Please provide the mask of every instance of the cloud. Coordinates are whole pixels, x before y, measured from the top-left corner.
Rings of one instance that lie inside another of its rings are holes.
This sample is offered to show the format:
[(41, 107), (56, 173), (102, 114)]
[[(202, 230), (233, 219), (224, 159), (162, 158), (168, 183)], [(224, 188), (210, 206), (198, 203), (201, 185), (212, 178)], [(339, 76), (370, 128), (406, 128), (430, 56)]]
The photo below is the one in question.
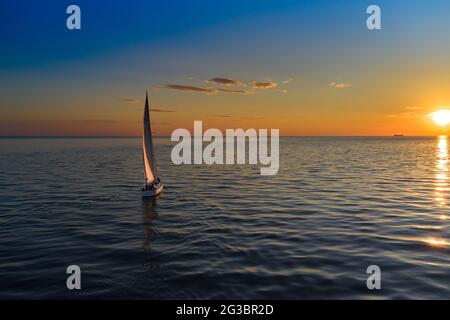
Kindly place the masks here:
[(296, 79), (291, 78), (283, 81), (282, 82), (283, 84), (287, 84), (295, 80)]
[[(140, 103), (141, 101), (141, 100), (129, 97), (123, 97), (118, 100), (123, 101), (132, 104)], [(156, 112), (167, 113), (175, 112), (176, 111), (155, 107), (157, 108), (150, 108), (151, 113), (152, 112)]]
[(236, 90), (224, 89), (220, 88), (218, 89), (217, 90), (217, 91), (225, 93), (238, 94), (247, 94), (251, 92), (244, 90)]
[[(268, 81), (264, 82), (260, 82), (254, 81), (247, 83), (236, 80), (225, 78), (216, 77), (209, 80), (205, 80), (206, 83), (214, 83), (226, 86), (242, 86), (260, 89), (269, 89), (278, 87), (278, 84), (274, 82)], [(285, 80), (288, 82), (284, 82), (282, 83), (287, 83), (293, 80), (294, 79)], [(238, 92), (232, 92), (235, 93), (240, 93)], [(244, 92), (239, 92), (242, 93)]]
[(419, 117), (424, 116), (424, 114), (421, 110), (425, 109), (423, 107), (409, 106), (404, 108), (407, 110), (404, 112), (400, 112), (396, 114), (389, 114), (388, 117), (393, 118), (408, 118)]
[[(254, 90), (231, 89), (222, 88), (206, 87), (186, 85), (170, 84), (166, 84), (161, 87), (167, 89), (184, 92), (191, 92), (209, 94), (223, 93), (232, 94), (247, 94), (254, 93)], [(203, 81), (206, 83), (212, 83), (221, 85), (227, 87), (237, 87), (235, 86), (246, 87), (256, 89), (269, 89), (278, 88), (278, 83), (270, 81), (266, 81), (260, 82), (254, 81), (247, 83), (241, 82), (237, 80), (216, 77), (209, 80)], [(285, 93), (288, 91), (284, 89), (279, 91)]]
[(164, 89), (165, 88), (178, 91), (187, 92), (194, 92), (201, 93), (212, 94), (217, 92), (217, 89), (211, 88), (206, 88), (193, 86), (189, 86), (172, 84), (168, 84), (164, 85)]
[(269, 89), (278, 87), (278, 84), (274, 82), (258, 82), (254, 81), (249, 83), (248, 82), (248, 86), (253, 87), (251, 88), (265, 89)]
[(220, 88), (205, 88), (203, 87), (189, 86), (172, 84), (171, 84), (164, 85), (164, 88), (185, 92), (192, 92), (210, 94), (222, 93), (233, 94), (246, 94), (251, 93), (251, 92), (244, 90), (236, 90)]
[(417, 114), (413, 112), (403, 112), (405, 113), (400, 113), (401, 116), (416, 116)]
[(167, 113), (171, 113), (176, 111), (164, 109), (158, 108), (150, 108), (150, 111), (153, 112)]
[(224, 78), (216, 77), (218, 78), (213, 78), (209, 80), (206, 80), (207, 83), (211, 82), (222, 85), (227, 86), (245, 86), (245, 84), (240, 82), (240, 81)]
[(140, 100), (135, 98), (129, 97), (123, 97), (118, 100), (129, 103), (137, 103), (141, 102)]
[(352, 87), (352, 84), (350, 83), (340, 83), (332, 82), (328, 85), (330, 85), (330, 87), (338, 89), (344, 89)]
[(389, 114), (388, 117), (393, 118), (411, 118), (418, 117), (422, 116), (422, 114), (414, 112), (401, 112), (403, 113), (393, 114)]

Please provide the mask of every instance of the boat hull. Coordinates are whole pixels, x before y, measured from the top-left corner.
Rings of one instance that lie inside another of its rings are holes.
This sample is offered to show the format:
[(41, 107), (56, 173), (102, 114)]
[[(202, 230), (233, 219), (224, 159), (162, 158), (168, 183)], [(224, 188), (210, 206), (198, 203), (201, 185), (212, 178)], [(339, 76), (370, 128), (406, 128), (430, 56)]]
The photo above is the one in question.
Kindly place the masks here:
[(142, 197), (154, 197), (160, 194), (163, 190), (163, 186), (162, 184), (155, 190), (143, 190), (142, 193)]

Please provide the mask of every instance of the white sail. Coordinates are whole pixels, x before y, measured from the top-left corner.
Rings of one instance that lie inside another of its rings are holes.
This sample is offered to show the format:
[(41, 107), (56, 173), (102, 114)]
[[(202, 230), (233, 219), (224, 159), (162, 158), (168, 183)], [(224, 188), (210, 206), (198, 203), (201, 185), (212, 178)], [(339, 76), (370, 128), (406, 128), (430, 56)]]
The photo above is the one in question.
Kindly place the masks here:
[(143, 137), (143, 155), (145, 176), (147, 184), (151, 184), (155, 180), (156, 174), (156, 167), (154, 150), (152, 136), (150, 121), (150, 115), (148, 101), (148, 94), (146, 94), (146, 97), (144, 113), (144, 121), (143, 126), (144, 124)]

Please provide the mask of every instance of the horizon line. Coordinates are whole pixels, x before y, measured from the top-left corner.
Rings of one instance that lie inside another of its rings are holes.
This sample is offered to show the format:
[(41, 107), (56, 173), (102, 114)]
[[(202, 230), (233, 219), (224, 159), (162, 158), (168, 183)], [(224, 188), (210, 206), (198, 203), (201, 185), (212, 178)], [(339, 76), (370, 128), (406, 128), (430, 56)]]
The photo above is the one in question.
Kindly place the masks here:
[[(15, 138), (140, 138), (143, 136), (127, 135), (0, 135), (0, 139)], [(446, 136), (446, 134), (438, 134), (434, 135), (379, 135), (280, 135), (280, 137), (303, 137), (307, 138), (309, 137), (313, 138), (317, 138), (324, 137), (322, 138), (331, 137), (393, 137), (397, 138), (416, 137), (433, 137)], [(159, 136), (154, 136), (154, 138), (170, 138), (170, 135), (157, 135)], [(200, 136), (193, 136), (196, 137), (202, 137)]]

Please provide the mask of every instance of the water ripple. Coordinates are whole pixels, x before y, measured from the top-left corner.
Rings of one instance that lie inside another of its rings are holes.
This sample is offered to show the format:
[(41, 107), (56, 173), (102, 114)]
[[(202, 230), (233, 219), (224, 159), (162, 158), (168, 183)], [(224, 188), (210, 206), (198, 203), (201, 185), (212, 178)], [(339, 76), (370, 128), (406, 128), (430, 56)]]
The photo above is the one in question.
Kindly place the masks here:
[[(259, 166), (174, 166), (170, 160), (171, 142), (162, 138), (157, 141), (159, 171), (166, 185), (165, 192), (157, 200), (143, 201), (138, 193), (143, 179), (139, 139), (0, 139), (0, 298), (179, 298), (184, 299), (215, 298), (254, 299), (265, 298), (309, 299), (318, 298), (398, 299), (411, 298), (450, 298), (449, 278), (450, 274), (449, 160), (447, 137), (432, 138), (281, 138), (281, 169), (276, 177), (259, 176)], [(67, 291), (65, 267), (76, 263), (82, 268), (83, 289), (78, 292)], [(373, 292), (366, 289), (367, 266), (378, 264), (382, 270), (382, 292)]]

